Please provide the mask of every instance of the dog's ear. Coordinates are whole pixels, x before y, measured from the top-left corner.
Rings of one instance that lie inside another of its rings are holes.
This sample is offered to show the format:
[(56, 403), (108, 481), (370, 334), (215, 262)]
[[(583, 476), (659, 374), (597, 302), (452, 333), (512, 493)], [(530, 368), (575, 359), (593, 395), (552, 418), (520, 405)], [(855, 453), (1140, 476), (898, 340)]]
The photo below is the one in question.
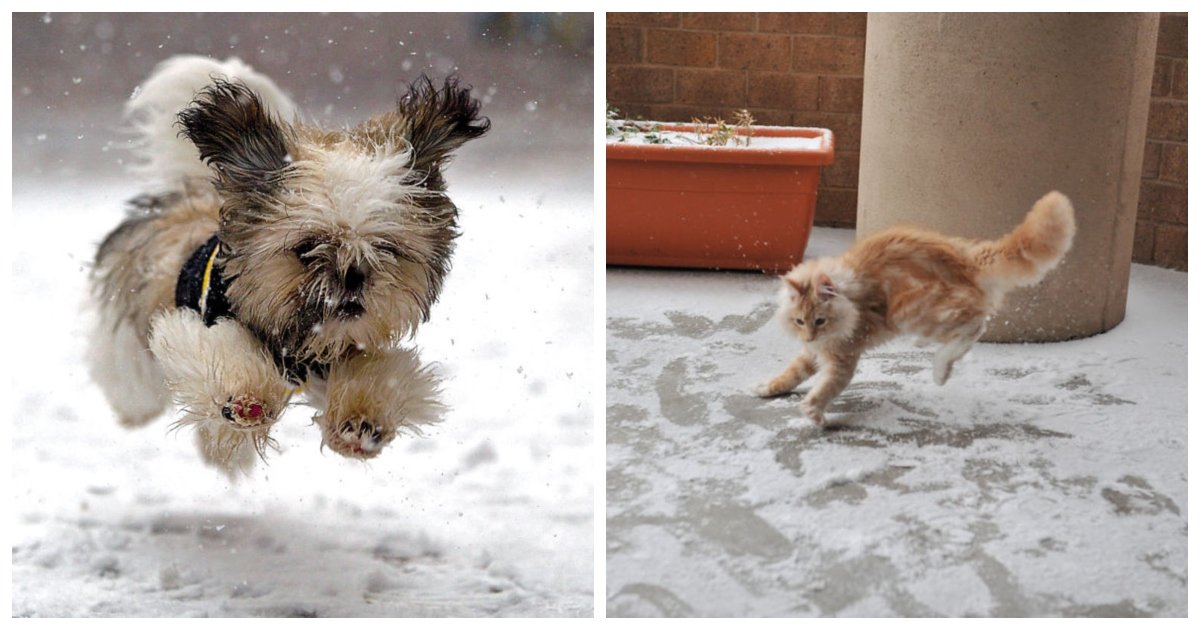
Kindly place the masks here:
[(195, 144), (202, 160), (216, 171), (218, 187), (228, 193), (270, 193), (291, 161), (287, 131), (273, 117), (256, 94), (241, 83), (218, 79), (200, 92), (190, 106), (178, 115), (185, 136)]
[(359, 129), (374, 141), (381, 135), (397, 150), (412, 149), (410, 168), (423, 176), (424, 185), (431, 189), (442, 190), (445, 186), (441, 176), (441, 167), (452, 152), (469, 140), (480, 137), (490, 129), (490, 120), (479, 115), (481, 105), (479, 101), (471, 97), (470, 88), (461, 86), (455, 77), (447, 78), (441, 88), (436, 88), (427, 76), (421, 75), (400, 99), (396, 111), (368, 120)]

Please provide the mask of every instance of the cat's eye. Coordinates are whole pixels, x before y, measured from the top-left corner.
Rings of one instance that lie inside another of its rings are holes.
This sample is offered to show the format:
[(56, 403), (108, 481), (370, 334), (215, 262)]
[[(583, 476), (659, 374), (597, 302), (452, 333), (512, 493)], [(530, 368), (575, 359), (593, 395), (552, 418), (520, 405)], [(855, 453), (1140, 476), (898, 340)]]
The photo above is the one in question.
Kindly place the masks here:
[(818, 327), (822, 326), (826, 323), (826, 319), (824, 318), (818, 318), (814, 321), (814, 325)]
[(800, 318), (796, 318), (794, 321), (799, 326), (804, 328), (805, 324), (804, 320)]

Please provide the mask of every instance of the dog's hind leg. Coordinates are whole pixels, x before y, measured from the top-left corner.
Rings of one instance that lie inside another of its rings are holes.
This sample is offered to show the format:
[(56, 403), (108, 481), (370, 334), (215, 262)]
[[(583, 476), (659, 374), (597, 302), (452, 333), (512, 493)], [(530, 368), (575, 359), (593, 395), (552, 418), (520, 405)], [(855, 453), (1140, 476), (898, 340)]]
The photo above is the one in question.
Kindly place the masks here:
[(148, 348), (131, 323), (109, 313), (102, 313), (98, 324), (93, 332), (87, 354), (90, 375), (99, 386), (122, 425), (131, 428), (144, 425), (160, 415), (168, 406), (170, 399), (162, 371)]
[(184, 411), (179, 423), (194, 425), (204, 460), (231, 474), (252, 464), (256, 452), (261, 456), (270, 441), (269, 430), (284, 409), (292, 390), (265, 349), (253, 334), (232, 319), (219, 319), (212, 327), (206, 327), (199, 313), (184, 308), (160, 313), (152, 320), (150, 348), (161, 364), (168, 385), (176, 402)]
[(422, 364), (416, 350), (396, 348), (362, 354), (345, 362), (334, 364), (330, 369), (327, 380), (310, 389), (316, 394), (310, 401), (320, 410), (315, 419), (322, 431), (323, 445), (346, 457), (364, 459), (374, 458), (404, 428), (418, 434), (421, 426), (439, 421), (443, 407), (438, 398), (438, 379), (430, 367)]

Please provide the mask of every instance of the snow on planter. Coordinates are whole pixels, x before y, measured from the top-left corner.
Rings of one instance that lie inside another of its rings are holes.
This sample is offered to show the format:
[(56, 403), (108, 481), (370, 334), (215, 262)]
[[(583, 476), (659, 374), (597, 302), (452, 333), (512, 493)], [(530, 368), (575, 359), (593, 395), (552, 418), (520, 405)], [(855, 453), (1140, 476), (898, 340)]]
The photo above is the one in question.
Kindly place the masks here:
[(638, 123), (645, 128), (655, 128), (651, 136), (629, 133), (609, 137), (606, 144), (607, 232), (607, 264), (724, 269), (756, 269), (778, 273), (802, 261), (814, 215), (820, 167), (834, 161), (833, 132), (823, 128), (751, 126), (749, 146), (743, 144), (745, 129), (738, 129), (738, 145), (708, 146), (698, 139), (696, 124)]

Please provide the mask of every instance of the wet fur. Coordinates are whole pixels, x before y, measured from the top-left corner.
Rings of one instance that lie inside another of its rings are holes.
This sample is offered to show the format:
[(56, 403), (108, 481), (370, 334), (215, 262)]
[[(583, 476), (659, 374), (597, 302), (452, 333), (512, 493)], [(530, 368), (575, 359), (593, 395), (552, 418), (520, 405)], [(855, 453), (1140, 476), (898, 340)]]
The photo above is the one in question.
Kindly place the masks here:
[[(286, 381), (304, 381), (327, 447), (352, 458), (372, 457), (400, 431), (437, 420), (436, 378), (412, 349), (400, 347), (427, 320), (449, 270), (457, 229), (457, 208), (447, 195), (442, 170), (453, 151), (490, 128), (469, 90), (451, 78), (438, 88), (425, 76), (414, 82), (395, 108), (348, 129), (323, 129), (278, 116), (295, 108), (270, 81), (239, 62), (187, 57), (166, 61), (144, 85), (139, 113), (143, 165), (150, 193), (131, 202), (129, 217), (102, 241), (97, 253), (91, 282), (100, 320), (91, 345), (92, 372), (124, 425), (139, 426), (159, 415), (169, 398), (184, 408), (182, 423), (194, 426), (206, 460), (230, 471), (246, 467), (269, 442), (268, 432), (292, 396)], [(207, 328), (195, 312), (174, 308), (174, 287), (185, 259), (216, 232), (222, 245), (216, 262), (229, 284), (227, 294), (234, 317)], [(269, 411), (260, 422), (228, 418), (230, 401), (247, 401)], [(172, 108), (178, 140), (153, 127)], [(192, 144), (191, 163), (181, 163), (175, 141)], [(171, 97), (186, 92), (189, 101), (171, 105)], [(236, 68), (238, 77), (219, 74)]]
[(782, 278), (778, 315), (785, 328), (805, 342), (805, 350), (779, 375), (755, 389), (759, 396), (776, 396), (790, 391), (817, 374), (817, 381), (801, 402), (801, 411), (819, 425), (824, 423), (826, 406), (850, 383), (862, 353), (899, 335), (912, 335), (941, 345), (934, 358), (933, 374), (936, 384), (945, 384), (954, 364), (986, 330), (987, 322), (1000, 306), (1006, 293), (1016, 287), (1036, 284), (1059, 263), (1070, 247), (1075, 233), (1074, 211), (1067, 197), (1052, 191), (1035, 204), (1022, 224), (997, 241), (979, 241), (943, 236), (930, 231), (903, 227), (890, 229), (861, 241), (840, 257), (819, 259), (799, 264)]

